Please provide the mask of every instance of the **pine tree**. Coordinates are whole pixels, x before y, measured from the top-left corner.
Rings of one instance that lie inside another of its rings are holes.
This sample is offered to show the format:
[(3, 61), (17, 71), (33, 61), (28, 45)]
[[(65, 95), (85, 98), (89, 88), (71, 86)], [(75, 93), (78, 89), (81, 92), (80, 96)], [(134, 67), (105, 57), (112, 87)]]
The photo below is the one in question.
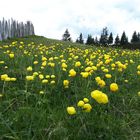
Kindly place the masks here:
[(95, 45), (99, 45), (99, 41), (97, 37), (95, 37), (95, 42), (94, 40), (95, 44)]
[(100, 39), (100, 43), (101, 45), (105, 45), (105, 47), (108, 43), (108, 30), (106, 26), (105, 28), (103, 28)]
[(84, 42), (82, 32), (77, 39), (76, 42), (76, 43), (80, 43), (83, 44)]
[(82, 32), (79, 37), (79, 43), (83, 44), (84, 42)]
[(116, 46), (120, 45), (120, 40), (118, 34), (115, 39), (115, 45), (118, 45)]
[(131, 43), (135, 43), (139, 42), (139, 38), (136, 32), (135, 30), (132, 36)]
[(108, 44), (112, 44), (113, 42), (113, 36), (112, 32), (111, 32), (108, 39)]
[(94, 45), (95, 44), (94, 37), (93, 39), (91, 35), (88, 35), (88, 37), (86, 43), (88, 45)]
[(65, 41), (71, 41), (70, 33), (69, 32), (67, 28), (65, 32), (64, 32), (62, 40)]
[(120, 44), (121, 45), (127, 45), (128, 43), (128, 38), (126, 36), (125, 32), (123, 32), (121, 37)]

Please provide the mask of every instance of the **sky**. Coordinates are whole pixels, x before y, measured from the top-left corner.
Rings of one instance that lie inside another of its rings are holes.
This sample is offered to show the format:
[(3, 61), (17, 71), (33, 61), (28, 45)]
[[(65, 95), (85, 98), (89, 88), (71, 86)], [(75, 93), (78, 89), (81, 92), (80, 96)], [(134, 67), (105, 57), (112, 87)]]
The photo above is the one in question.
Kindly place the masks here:
[(25, 22), (29, 20), (33, 23), (35, 30), (35, 34), (55, 39), (62, 39), (62, 36), (66, 29), (68, 29), (74, 42), (81, 32), (86, 39), (89, 33), (94, 37), (97, 36), (99, 37), (103, 28), (108, 27), (109, 32), (113, 32), (114, 38), (118, 33), (120, 37), (124, 30), (130, 41), (132, 35), (134, 31), (140, 32), (140, 0), (95, 0), (40, 0), (0, 0), (0, 19), (4, 18), (8, 19), (12, 18), (16, 20)]

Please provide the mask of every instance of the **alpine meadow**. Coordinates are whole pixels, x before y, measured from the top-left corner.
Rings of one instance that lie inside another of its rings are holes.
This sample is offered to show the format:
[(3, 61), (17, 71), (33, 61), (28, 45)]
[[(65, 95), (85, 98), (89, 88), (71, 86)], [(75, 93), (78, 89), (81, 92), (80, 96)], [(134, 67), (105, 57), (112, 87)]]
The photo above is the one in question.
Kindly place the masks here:
[(140, 109), (139, 111), (140, 103), (140, 54), (140, 50), (127, 50), (108, 47), (100, 47), (84, 45), (73, 43), (47, 39), (43, 37), (35, 36), (20, 38), (3, 41), (0, 45), (0, 85), (1, 89), (0, 100), (0, 139), (13, 139), (18, 140), (23, 139), (44, 140), (48, 139), (59, 140), (65, 139), (76, 140), (86, 139), (90, 140), (102, 139), (106, 140), (119, 139), (131, 139), (136, 140), (140, 138)]
[(0, 140), (140, 140), (140, 6), (140, 0), (96, 0), (38, 0), (2, 0), (0, 3)]

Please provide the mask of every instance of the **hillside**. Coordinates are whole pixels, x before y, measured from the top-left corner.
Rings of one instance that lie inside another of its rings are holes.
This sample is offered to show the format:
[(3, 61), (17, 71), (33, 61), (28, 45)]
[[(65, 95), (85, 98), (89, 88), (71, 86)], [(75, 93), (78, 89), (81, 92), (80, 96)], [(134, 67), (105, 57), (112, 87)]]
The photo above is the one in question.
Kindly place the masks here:
[(9, 139), (20, 140), (62, 140), (64, 139), (71, 140), (136, 140), (140, 139), (140, 108), (140, 50), (125, 50), (117, 48), (90, 46), (50, 39), (39, 36), (31, 36), (29, 37), (11, 39), (1, 42), (0, 43), (0, 122), (0, 139), (5, 140)]

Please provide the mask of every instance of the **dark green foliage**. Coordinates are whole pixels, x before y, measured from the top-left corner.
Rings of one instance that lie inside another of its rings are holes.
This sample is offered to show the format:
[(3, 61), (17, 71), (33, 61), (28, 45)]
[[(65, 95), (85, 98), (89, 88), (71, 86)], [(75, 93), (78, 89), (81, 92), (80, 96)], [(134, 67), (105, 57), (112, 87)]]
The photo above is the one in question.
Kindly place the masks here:
[(115, 45), (118, 45), (116, 46), (120, 45), (120, 40), (118, 34), (115, 39)]
[(128, 43), (128, 38), (125, 33), (126, 32), (123, 32), (121, 37), (120, 44), (121, 45), (127, 45)]
[(91, 35), (88, 35), (88, 37), (86, 43), (88, 45), (94, 45), (95, 44), (94, 37), (93, 39)]
[(108, 44), (113, 44), (113, 36), (112, 32), (111, 32), (108, 39)]
[(106, 26), (105, 28), (103, 28), (100, 39), (100, 44), (105, 46), (108, 45), (108, 30)]
[(70, 33), (69, 32), (67, 28), (65, 32), (64, 32), (62, 40), (65, 41), (71, 41)]
[(79, 37), (76, 41), (76, 43), (78, 43), (83, 44), (84, 42), (82, 32)]
[(140, 41), (139, 36), (135, 30), (132, 36), (131, 43), (136, 43)]

